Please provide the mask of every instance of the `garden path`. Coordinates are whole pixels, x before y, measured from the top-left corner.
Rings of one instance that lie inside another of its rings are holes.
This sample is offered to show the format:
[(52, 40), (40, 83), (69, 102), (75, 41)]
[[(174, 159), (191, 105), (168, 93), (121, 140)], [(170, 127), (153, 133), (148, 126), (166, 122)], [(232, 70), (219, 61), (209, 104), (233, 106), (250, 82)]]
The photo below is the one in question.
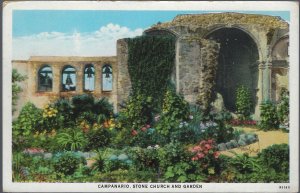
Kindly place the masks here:
[(235, 155), (232, 152), (232, 151), (239, 154), (247, 153), (251, 156), (256, 156), (258, 152), (259, 152), (263, 149), (274, 144), (280, 144), (284, 143), (288, 144), (289, 142), (288, 138), (289, 134), (280, 130), (274, 131), (264, 131), (257, 129), (259, 128), (241, 127), (235, 127), (235, 129), (241, 129), (245, 131), (247, 133), (255, 133), (258, 135), (259, 141), (255, 143), (242, 147), (235, 148), (230, 150), (223, 151), (219, 152), (224, 155), (233, 156)]

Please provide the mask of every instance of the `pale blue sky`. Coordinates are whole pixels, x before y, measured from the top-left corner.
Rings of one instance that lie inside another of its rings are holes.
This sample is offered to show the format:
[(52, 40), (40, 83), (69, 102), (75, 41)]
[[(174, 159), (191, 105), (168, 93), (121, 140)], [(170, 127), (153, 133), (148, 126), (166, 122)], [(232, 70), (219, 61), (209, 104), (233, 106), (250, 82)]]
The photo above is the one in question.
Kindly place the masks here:
[[(104, 26), (110, 23), (118, 24), (121, 26), (125, 26), (131, 29), (140, 28), (147, 28), (158, 22), (164, 22), (172, 20), (177, 15), (186, 13), (190, 14), (195, 13), (222, 12), (220, 11), (120, 11), (86, 10), (53, 10), (49, 11), (45, 10), (17, 10), (13, 12), (13, 37), (28, 35), (37, 33), (54, 31), (61, 32), (71, 33), (75, 30), (82, 32), (89, 32), (98, 30), (100, 26)], [(234, 11), (237, 12), (250, 13), (270, 15), (275, 16), (279, 16), (289, 22), (289, 11)]]
[[(225, 11), (134, 11), (123, 11), (117, 10), (113, 11), (97, 10), (13, 10), (13, 59), (27, 59), (31, 56), (116, 56), (116, 40), (124, 38), (140, 36), (144, 30), (159, 22), (164, 22), (171, 21), (177, 14), (196, 14), (216, 12), (223, 12)], [(287, 21), (291, 20), (290, 19), (289, 11), (233, 11), (236, 12), (278, 16)], [(234, 12), (226, 10), (226, 12)]]

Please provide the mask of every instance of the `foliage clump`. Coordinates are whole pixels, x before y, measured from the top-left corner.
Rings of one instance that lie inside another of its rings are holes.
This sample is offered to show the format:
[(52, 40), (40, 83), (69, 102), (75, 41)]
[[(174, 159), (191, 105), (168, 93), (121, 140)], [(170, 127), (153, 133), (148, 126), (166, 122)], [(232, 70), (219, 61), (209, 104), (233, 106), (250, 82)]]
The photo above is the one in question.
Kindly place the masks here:
[(259, 127), (265, 131), (269, 130), (276, 129), (278, 128), (279, 124), (276, 106), (273, 102), (269, 101), (266, 101), (262, 103), (260, 107), (260, 112), (261, 110), (260, 116), (261, 120), (259, 124)]
[(277, 109), (278, 117), (280, 124), (285, 126), (288, 127), (289, 127), (289, 91), (285, 89), (282, 89), (280, 96), (280, 100), (278, 106), (277, 104)]
[(242, 120), (249, 120), (250, 118), (252, 107), (252, 103), (251, 96), (249, 90), (246, 86), (242, 85), (238, 87), (236, 93), (236, 106), (237, 112), (239, 115), (239, 119)]
[(20, 74), (16, 69), (12, 69), (12, 112), (14, 113), (16, 110), (17, 101), (19, 97), (19, 93), (23, 90), (22, 89), (18, 84), (20, 82), (24, 81), (27, 77)]

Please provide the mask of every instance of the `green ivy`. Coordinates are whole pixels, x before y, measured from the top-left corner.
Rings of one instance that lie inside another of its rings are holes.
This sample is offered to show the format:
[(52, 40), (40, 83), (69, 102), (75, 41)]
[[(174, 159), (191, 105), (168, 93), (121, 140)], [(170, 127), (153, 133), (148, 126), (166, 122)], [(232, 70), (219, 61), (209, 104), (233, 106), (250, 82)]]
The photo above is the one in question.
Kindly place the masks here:
[(155, 107), (160, 107), (162, 100), (162, 96), (166, 89), (174, 66), (175, 60), (175, 38), (172, 36), (163, 35), (165, 36), (142, 36), (131, 39), (127, 39), (128, 45), (128, 69), (132, 85), (132, 89), (133, 93), (139, 92), (140, 94), (154, 98), (152, 104)]

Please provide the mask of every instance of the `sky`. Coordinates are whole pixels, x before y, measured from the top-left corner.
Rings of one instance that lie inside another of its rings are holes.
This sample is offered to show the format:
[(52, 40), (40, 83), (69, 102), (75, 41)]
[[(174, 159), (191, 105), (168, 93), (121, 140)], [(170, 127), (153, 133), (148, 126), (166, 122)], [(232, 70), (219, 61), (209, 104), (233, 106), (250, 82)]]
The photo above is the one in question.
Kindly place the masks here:
[[(133, 37), (141, 35), (144, 30), (159, 22), (164, 22), (171, 21), (177, 14), (184, 14), (220, 12), (223, 11), (119, 11), (91, 10), (13, 10), (13, 59), (29, 59), (30, 56), (112, 56), (116, 55), (116, 41), (122, 38)], [(234, 12), (260, 14), (278, 16), (289, 22), (290, 16), (288, 11), (236, 11)], [(227, 10), (225, 12), (231, 12)]]

